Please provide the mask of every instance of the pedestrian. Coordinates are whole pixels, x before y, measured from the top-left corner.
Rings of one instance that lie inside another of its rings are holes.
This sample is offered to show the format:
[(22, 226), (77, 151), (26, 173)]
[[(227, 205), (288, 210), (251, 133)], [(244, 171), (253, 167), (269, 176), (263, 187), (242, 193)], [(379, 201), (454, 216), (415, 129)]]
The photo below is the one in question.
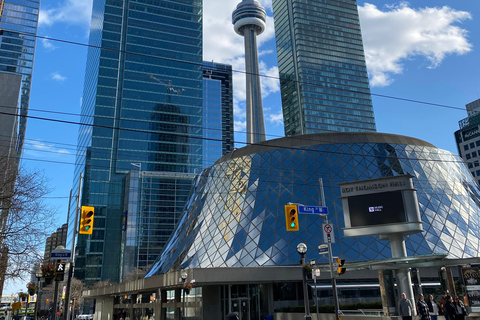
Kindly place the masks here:
[(439, 312), (439, 308), (432, 294), (431, 293), (428, 297), (427, 305), (428, 305), (430, 316), (431, 320), (437, 320), (438, 318)]
[(458, 315), (456, 307), (453, 302), (453, 298), (449, 295), (448, 294), (446, 298), (447, 302), (445, 304), (445, 313), (448, 317), (449, 320), (458, 320)]
[(454, 304), (458, 315), (458, 320), (465, 320), (466, 314), (466, 309), (463, 303), (459, 298), (457, 295), (454, 300)]
[(446, 291), (445, 290), (442, 294), (442, 297), (440, 299), (440, 309), (444, 315), (445, 319), (445, 320), (449, 320), (448, 315), (445, 309), (445, 305), (448, 301), (447, 299), (447, 295), (448, 295)]
[(421, 320), (431, 320), (429, 312), (429, 308), (427, 304), (424, 300), (424, 296), (423, 294), (419, 294), (418, 296), (417, 307), (418, 312), (421, 318)]
[(404, 293), (401, 294), (401, 299), (400, 299), (398, 304), (399, 306), (399, 316), (403, 317), (402, 318), (402, 320), (412, 320), (412, 309), (413, 311), (412, 303), (406, 298), (406, 294)]

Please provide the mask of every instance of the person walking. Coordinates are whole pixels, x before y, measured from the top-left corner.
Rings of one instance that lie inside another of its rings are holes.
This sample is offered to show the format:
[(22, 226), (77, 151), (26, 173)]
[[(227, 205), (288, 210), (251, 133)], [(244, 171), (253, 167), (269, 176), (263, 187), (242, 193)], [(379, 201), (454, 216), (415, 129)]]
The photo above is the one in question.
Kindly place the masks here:
[(429, 308), (427, 304), (424, 300), (424, 296), (423, 294), (419, 294), (418, 297), (417, 305), (417, 309), (421, 318), (421, 320), (431, 320), (429, 312)]
[(449, 320), (458, 320), (458, 315), (456, 307), (451, 296), (447, 295), (446, 299), (447, 301), (445, 304), (445, 315), (447, 315)]
[(428, 305), (430, 316), (431, 320), (437, 320), (438, 318), (439, 312), (439, 308), (432, 294), (431, 293), (428, 297), (427, 305)]
[(466, 314), (466, 309), (463, 303), (459, 298), (457, 295), (454, 300), (454, 303), (458, 316), (457, 320), (465, 320)]
[(399, 306), (399, 316), (403, 317), (402, 318), (402, 320), (412, 320), (412, 309), (413, 311), (412, 303), (406, 298), (406, 294), (404, 293), (401, 294), (401, 299), (400, 299), (398, 304)]
[(445, 290), (442, 294), (442, 297), (440, 299), (440, 309), (444, 315), (445, 319), (445, 320), (449, 320), (448, 315), (445, 309), (445, 305), (448, 301), (447, 298), (448, 294)]

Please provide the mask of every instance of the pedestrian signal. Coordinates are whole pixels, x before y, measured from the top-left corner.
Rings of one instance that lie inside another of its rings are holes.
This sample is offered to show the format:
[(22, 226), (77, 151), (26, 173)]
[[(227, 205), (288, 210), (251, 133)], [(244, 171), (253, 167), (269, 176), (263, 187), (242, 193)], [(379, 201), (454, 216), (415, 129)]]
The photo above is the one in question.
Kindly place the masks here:
[(60, 262), (56, 264), (55, 280), (58, 281), (63, 281), (64, 279), (65, 269), (66, 263), (64, 262)]
[(299, 227), (298, 214), (297, 205), (285, 205), (286, 228), (287, 231), (299, 231)]
[(81, 209), (80, 226), (79, 230), (79, 234), (92, 234), (93, 230), (94, 212), (94, 207), (88, 206), (82, 206)]

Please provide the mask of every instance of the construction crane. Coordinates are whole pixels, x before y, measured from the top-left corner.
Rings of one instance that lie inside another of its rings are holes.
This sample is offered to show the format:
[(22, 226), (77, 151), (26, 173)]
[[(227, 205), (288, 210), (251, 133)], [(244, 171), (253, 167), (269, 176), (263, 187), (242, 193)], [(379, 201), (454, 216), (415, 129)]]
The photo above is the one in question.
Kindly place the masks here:
[(163, 81), (157, 78), (151, 74), (149, 74), (149, 76), (151, 79), (156, 81), (165, 86), (167, 93), (181, 94), (182, 93), (186, 90), (183, 88), (180, 90), (179, 88), (178, 90), (173, 88), (171, 81), (170, 79), (168, 82), (168, 84), (167, 84)]

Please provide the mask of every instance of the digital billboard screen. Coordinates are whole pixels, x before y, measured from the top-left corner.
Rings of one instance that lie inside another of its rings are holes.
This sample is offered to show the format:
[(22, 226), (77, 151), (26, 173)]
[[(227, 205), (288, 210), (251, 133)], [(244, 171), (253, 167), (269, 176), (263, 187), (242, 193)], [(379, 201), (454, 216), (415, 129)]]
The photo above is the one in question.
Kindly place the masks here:
[(351, 227), (360, 227), (387, 224), (407, 222), (403, 199), (402, 191), (392, 191), (388, 192), (353, 196), (348, 197), (348, 204), (350, 216)]

